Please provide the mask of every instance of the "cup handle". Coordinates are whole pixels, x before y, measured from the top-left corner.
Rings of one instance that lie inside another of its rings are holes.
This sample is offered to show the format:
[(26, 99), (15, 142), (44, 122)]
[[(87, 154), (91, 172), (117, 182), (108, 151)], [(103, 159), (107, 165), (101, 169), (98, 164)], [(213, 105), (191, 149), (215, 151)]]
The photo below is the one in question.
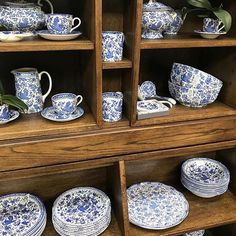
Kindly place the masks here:
[(78, 24), (74, 27), (72, 28), (70, 32), (74, 31), (74, 30), (80, 26), (81, 22), (80, 18), (79, 17), (75, 17), (74, 19), (73, 17), (72, 25), (74, 25), (75, 21), (78, 20)]
[(76, 106), (77, 106), (83, 101), (83, 97), (80, 95), (76, 96), (77, 101), (79, 98), (81, 100), (78, 101), (77, 102)]
[(225, 26), (223, 22), (221, 20), (218, 25), (219, 28), (221, 24), (223, 24), (222, 27), (217, 30), (217, 32), (219, 32), (223, 29), (224, 29)]
[[(47, 2), (50, 7), (51, 12), (49, 13), (53, 14), (54, 13), (54, 9), (52, 3), (48, 0), (43, 0)], [(41, 0), (38, 0), (37, 4), (40, 6), (43, 6), (43, 4), (41, 4)]]
[(39, 79), (41, 82), (41, 78), (43, 74), (46, 74), (48, 78), (49, 82), (49, 87), (47, 92), (43, 95), (42, 94), (42, 98), (43, 102), (44, 102), (46, 98), (49, 94), (51, 92), (52, 86), (52, 81), (51, 77), (49, 73), (45, 71), (43, 71), (39, 73)]

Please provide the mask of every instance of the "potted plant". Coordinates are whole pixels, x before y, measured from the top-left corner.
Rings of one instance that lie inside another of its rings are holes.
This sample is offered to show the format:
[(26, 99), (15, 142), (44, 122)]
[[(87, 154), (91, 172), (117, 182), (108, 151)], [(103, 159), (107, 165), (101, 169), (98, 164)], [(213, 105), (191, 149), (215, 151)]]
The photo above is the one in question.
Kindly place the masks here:
[(195, 8), (184, 7), (182, 10), (183, 15), (183, 19), (185, 19), (186, 15), (191, 12), (195, 11), (199, 11), (202, 13), (197, 16), (202, 17), (209, 17), (216, 18), (223, 22), (225, 30), (227, 33), (230, 29), (232, 24), (232, 19), (231, 14), (227, 11), (223, 9), (223, 5), (221, 3), (221, 5), (217, 7), (213, 6), (212, 5), (208, 0), (186, 0), (189, 6), (193, 7)]
[(1, 80), (0, 83), (0, 120), (8, 120), (10, 115), (9, 112), (9, 106), (14, 107), (23, 112), (28, 108), (26, 104), (18, 98), (16, 96), (5, 94), (5, 92)]

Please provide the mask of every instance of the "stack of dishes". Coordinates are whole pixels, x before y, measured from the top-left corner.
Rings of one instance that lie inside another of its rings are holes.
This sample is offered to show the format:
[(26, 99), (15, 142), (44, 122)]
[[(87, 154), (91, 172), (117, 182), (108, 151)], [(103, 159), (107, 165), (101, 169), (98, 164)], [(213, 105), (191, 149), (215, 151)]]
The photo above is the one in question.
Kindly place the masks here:
[(45, 208), (43, 204), (39, 198), (33, 195), (25, 193), (16, 193), (12, 194), (6, 195), (0, 197), (0, 235), (9, 236), (15, 235), (28, 236), (38, 236), (42, 235), (46, 225), (46, 212)]
[(193, 158), (184, 162), (181, 169), (181, 181), (184, 186), (195, 195), (205, 198), (210, 198), (224, 193), (227, 191), (230, 179), (230, 174), (227, 168), (221, 163), (215, 160), (207, 158)]
[(179, 224), (187, 217), (189, 210), (189, 205), (186, 199), (183, 194), (179, 192), (174, 188), (170, 186), (157, 182), (144, 182), (135, 184), (127, 189), (128, 200), (129, 220), (132, 223), (140, 227), (148, 229), (152, 229), (156, 230), (165, 229), (175, 226)]
[(95, 188), (89, 187), (79, 187), (67, 191), (60, 195), (55, 201), (53, 205), (52, 214), (52, 220), (55, 230), (62, 236), (71, 236), (76, 235), (85, 236), (90, 235), (95, 236), (100, 234), (109, 226), (111, 219), (111, 204), (110, 200), (107, 195), (103, 192)]

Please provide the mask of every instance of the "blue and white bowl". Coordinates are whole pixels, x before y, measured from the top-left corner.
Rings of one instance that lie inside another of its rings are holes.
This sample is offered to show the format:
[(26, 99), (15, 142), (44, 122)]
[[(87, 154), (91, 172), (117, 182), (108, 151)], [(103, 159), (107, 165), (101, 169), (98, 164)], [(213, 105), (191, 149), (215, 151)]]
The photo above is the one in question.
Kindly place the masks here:
[(222, 81), (212, 75), (209, 74), (191, 66), (183, 64), (178, 63), (174, 63), (172, 67), (170, 79), (172, 83), (182, 86), (187, 87), (193, 87), (198, 89), (213, 88), (219, 89), (222, 87), (223, 83)]
[(120, 92), (104, 92), (103, 95), (102, 109), (103, 115), (103, 120), (107, 122), (114, 122), (119, 121), (122, 117), (123, 98), (123, 94)]
[(178, 101), (183, 105), (190, 107), (203, 107), (214, 102), (217, 98), (222, 86), (199, 88), (189, 87), (185, 86), (181, 86), (170, 81), (168, 81), (169, 91), (172, 97), (174, 98)]
[(124, 34), (123, 32), (115, 31), (103, 31), (102, 34), (102, 57), (103, 61), (112, 62), (121, 61), (123, 57), (123, 52), (124, 38)]

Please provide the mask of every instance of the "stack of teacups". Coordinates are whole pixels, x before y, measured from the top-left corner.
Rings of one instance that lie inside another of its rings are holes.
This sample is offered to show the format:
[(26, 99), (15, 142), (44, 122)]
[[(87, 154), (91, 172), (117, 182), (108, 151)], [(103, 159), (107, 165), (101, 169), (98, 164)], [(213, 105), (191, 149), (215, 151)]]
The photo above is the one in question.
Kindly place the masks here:
[(9, 236), (17, 235), (26, 236), (38, 236), (42, 235), (46, 225), (46, 210), (41, 200), (37, 197), (33, 195), (25, 193), (15, 193), (13, 194), (5, 195), (0, 197), (0, 235)]
[(173, 63), (170, 79), (168, 82), (169, 87), (169, 91), (172, 97), (173, 97), (182, 104), (186, 106), (193, 107), (202, 107), (214, 102), (216, 100), (219, 93), (223, 85), (223, 82), (211, 75), (207, 73), (193, 67), (186, 65), (178, 63)]
[(230, 174), (227, 168), (221, 163), (215, 160), (207, 158), (193, 158), (186, 161), (182, 164), (181, 173), (181, 181), (184, 186), (190, 191), (194, 194), (200, 197), (207, 198), (215, 197), (215, 196), (223, 194), (227, 191), (230, 179)]
[(55, 230), (62, 236), (73, 236), (77, 235), (86, 236), (92, 235), (94, 236), (99, 235), (109, 226), (111, 219), (111, 204), (110, 200), (106, 194), (100, 190), (90, 187), (79, 187), (67, 191), (60, 195), (56, 200), (53, 205), (52, 212), (52, 220)]

